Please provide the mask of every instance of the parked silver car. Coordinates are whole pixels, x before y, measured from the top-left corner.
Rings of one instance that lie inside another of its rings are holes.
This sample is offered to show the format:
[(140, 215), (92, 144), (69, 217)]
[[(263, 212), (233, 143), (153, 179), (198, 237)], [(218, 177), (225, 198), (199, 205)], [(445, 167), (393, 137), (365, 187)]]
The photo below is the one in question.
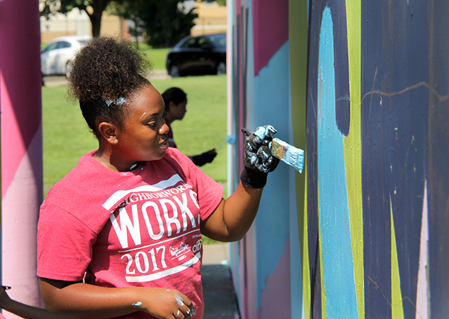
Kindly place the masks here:
[(56, 38), (46, 45), (41, 51), (41, 68), (42, 76), (55, 75), (64, 75), (69, 76), (72, 65), (73, 59), (76, 54), (80, 49), (83, 46), (91, 39), (91, 36), (64, 36)]

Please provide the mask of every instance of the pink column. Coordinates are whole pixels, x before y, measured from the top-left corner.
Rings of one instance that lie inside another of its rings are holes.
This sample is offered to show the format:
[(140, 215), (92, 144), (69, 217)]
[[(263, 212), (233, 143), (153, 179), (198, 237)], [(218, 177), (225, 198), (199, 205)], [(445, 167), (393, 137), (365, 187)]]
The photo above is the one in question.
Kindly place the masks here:
[[(1, 172), (2, 204), (1, 219), (2, 251), (1, 256), (2, 284), (13, 287), (8, 292), (11, 298), (35, 306), (41, 305), (36, 273), (36, 241), (38, 212), (42, 199), (43, 176), (42, 159), (42, 114), (41, 89), (39, 0), (0, 0), (0, 97), (1, 119)], [(7, 318), (19, 318), (8, 313)]]

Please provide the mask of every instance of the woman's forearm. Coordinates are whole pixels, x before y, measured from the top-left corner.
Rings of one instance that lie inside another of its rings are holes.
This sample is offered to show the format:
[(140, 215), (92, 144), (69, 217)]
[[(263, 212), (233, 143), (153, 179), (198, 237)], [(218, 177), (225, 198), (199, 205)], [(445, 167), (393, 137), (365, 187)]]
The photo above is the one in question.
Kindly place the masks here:
[(139, 310), (137, 305), (139, 304), (138, 296), (135, 292), (136, 288), (107, 288), (81, 283), (75, 283), (68, 285), (60, 285), (61, 282), (44, 279), (40, 279), (40, 287), (43, 298), (48, 310), (52, 313), (63, 317), (68, 316), (72, 318), (111, 318), (132, 313)]
[(126, 315), (138, 311), (143, 311), (157, 318), (166, 319), (182, 312), (187, 319), (193, 310), (192, 302), (184, 295), (178, 291), (173, 289), (145, 287), (110, 288), (102, 287), (81, 283), (70, 283), (39, 278), (41, 292), (45, 303), (50, 312), (63, 318), (106, 319)]
[(239, 240), (244, 236), (251, 226), (256, 216), (263, 190), (262, 188), (259, 189), (246, 187), (240, 182), (237, 188), (231, 196), (227, 199), (222, 201), (217, 209), (202, 225), (202, 233), (207, 236), (213, 239), (226, 242)]

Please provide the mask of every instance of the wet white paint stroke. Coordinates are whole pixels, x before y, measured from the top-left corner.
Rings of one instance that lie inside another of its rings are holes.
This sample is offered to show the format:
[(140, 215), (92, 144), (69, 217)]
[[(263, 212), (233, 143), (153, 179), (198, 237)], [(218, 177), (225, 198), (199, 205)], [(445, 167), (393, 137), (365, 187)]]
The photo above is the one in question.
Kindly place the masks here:
[(429, 288), (427, 272), (428, 272), (428, 242), (429, 238), (428, 229), (428, 210), (427, 187), (427, 181), (426, 179), (424, 186), (423, 202), (422, 219), (421, 230), (420, 247), (419, 260), (418, 277), (416, 303), (416, 310), (415, 319), (426, 319), (430, 318), (429, 313)]

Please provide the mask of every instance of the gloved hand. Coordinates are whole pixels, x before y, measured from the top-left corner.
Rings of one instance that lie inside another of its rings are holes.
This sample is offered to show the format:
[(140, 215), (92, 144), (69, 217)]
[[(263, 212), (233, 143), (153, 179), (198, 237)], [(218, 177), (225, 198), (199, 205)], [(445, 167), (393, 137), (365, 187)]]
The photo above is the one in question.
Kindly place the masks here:
[(273, 135), (277, 132), (273, 127), (269, 125), (257, 127), (255, 133), (245, 128), (241, 130), (246, 136), (244, 147), (243, 161), (245, 168), (242, 172), (240, 178), (243, 184), (248, 187), (255, 188), (263, 188), (266, 184), (268, 172), (273, 171), (279, 163), (279, 159), (271, 155), (271, 151), (269, 145), (272, 140)]
[(215, 149), (212, 149), (212, 150), (205, 152), (199, 155), (191, 156), (191, 158), (195, 165), (200, 166), (202, 166), (206, 164), (207, 163), (211, 163), (215, 157), (216, 157), (217, 153)]

